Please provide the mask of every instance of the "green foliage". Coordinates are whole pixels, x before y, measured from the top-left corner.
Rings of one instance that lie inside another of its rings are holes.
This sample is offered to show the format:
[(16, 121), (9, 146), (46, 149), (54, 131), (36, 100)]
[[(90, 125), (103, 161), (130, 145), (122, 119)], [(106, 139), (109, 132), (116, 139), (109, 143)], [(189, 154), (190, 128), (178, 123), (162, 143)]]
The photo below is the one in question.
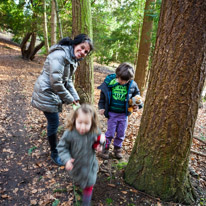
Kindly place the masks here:
[[(93, 35), (93, 39), (96, 52), (94, 54), (96, 57), (97, 62), (107, 64), (114, 62), (120, 63), (125, 61), (133, 63), (135, 62), (137, 54), (143, 20), (145, 3), (146, 0), (133, 0), (111, 1), (97, 0), (92, 2), (92, 13)], [(37, 39), (42, 40), (44, 39), (43, 30), (43, 2), (38, 0), (29, 1), (21, 0), (17, 1), (13, 0), (2, 0), (0, 3), (0, 29), (14, 34), (13, 40), (19, 44), (26, 33), (34, 31), (37, 32)], [(58, 12), (61, 20), (64, 37), (68, 36), (72, 36), (72, 1), (66, 1), (58, 0), (58, 5), (59, 9)], [(161, 0), (158, 0), (151, 5), (148, 15), (154, 20), (154, 26), (152, 34), (152, 43), (151, 56), (154, 49), (158, 24), (160, 10)], [(49, 38), (50, 40), (51, 26), (50, 22), (51, 18), (51, 0), (46, 0), (46, 8)], [(59, 28), (57, 25), (57, 41), (60, 41)], [(41, 53), (45, 53), (44, 49)]]
[(28, 155), (31, 155), (33, 151), (38, 147), (34, 146), (28, 150)]
[(74, 206), (81, 206), (82, 198), (81, 193), (82, 195), (82, 189), (79, 188), (74, 185), (73, 184), (73, 189), (75, 201)]
[(113, 200), (111, 198), (107, 198), (106, 201), (107, 205), (111, 205), (113, 202)]
[(129, 163), (127, 162), (123, 162), (119, 161), (118, 163), (113, 165), (114, 167), (120, 170), (124, 169), (127, 165)]
[[(93, 23), (94, 43), (95, 44), (97, 61), (102, 64), (103, 63), (108, 64), (112, 62), (122, 62), (127, 61), (133, 63), (135, 62), (137, 53), (144, 13), (145, 0), (132, 0), (112, 1), (114, 2), (97, 0), (92, 6)], [(157, 0), (155, 3), (151, 4), (150, 8), (147, 12), (149, 16), (153, 19), (154, 23), (152, 34), (152, 48), (154, 48), (159, 17), (161, 2), (161, 0)]]
[(46, 130), (42, 130), (41, 135), (43, 137), (45, 137), (47, 133)]
[(9, 32), (14, 35), (13, 40), (17, 42), (18, 43), (20, 43), (22, 39), (25, 35), (27, 32), (31, 32), (33, 31), (37, 32), (39, 38), (41, 39), (43, 38), (43, 34), (42, 25), (43, 24), (42, 17), (43, 10), (42, 6), (42, 2), (37, 0), (29, 1), (27, 1), (19, 0), (19, 2), (12, 0), (2, 0), (0, 4), (0, 27), (5, 29), (3, 30)]
[(67, 189), (65, 188), (58, 188), (54, 190), (53, 193), (63, 193), (67, 192)]
[(125, 61), (134, 62), (136, 56), (137, 50), (137, 40), (139, 20), (142, 22), (143, 10), (140, 11), (138, 8), (139, 1), (132, 0), (128, 1), (125, 0), (120, 3), (116, 1), (116, 6), (110, 2), (103, 2), (97, 3), (92, 7), (94, 41), (96, 50), (96, 54), (98, 62), (108, 64), (113, 61), (116, 62), (121, 62)]
[(206, 198), (201, 198), (200, 201), (200, 206), (205, 206), (206, 204)]
[[(66, 36), (72, 37), (72, 1), (66, 1), (58, 0), (59, 16), (61, 20), (63, 35), (63, 37), (68, 37)], [(61, 39), (59, 30), (59, 26), (57, 26), (57, 42)], [(51, 11), (47, 11), (48, 19), (49, 21), (51, 17)], [(51, 10), (51, 5), (49, 5), (48, 8), (49, 9)], [(49, 28), (49, 32), (51, 30), (50, 26)]]
[(60, 127), (59, 125), (57, 132), (61, 134), (64, 130), (64, 126), (62, 124)]
[(53, 203), (52, 202), (52, 206), (58, 206), (60, 204), (60, 200), (59, 199), (55, 199)]

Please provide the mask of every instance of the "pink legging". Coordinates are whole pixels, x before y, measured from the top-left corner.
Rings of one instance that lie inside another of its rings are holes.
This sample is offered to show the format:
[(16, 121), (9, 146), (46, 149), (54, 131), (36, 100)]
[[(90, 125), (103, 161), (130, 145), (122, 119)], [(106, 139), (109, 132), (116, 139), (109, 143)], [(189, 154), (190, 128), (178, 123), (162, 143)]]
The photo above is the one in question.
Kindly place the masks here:
[(87, 187), (83, 189), (83, 204), (85, 205), (89, 204), (89, 203), (91, 200), (93, 188), (93, 184), (92, 186)]

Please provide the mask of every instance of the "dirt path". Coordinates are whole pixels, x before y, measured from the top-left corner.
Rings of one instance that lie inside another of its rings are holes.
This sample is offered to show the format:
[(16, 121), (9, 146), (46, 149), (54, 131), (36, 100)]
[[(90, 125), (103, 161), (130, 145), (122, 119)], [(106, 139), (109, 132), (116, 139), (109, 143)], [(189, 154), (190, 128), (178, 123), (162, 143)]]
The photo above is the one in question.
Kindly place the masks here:
[[(0, 109), (1, 107), (0, 119), (0, 206), (21, 206), (36, 205), (45, 206), (54, 205), (68, 206), (74, 204), (74, 194), (78, 201), (79, 188), (74, 186), (71, 179), (67, 175), (63, 167), (57, 167), (50, 161), (48, 143), (46, 139), (46, 122), (44, 117), (41, 112), (32, 108), (30, 104), (33, 87), (35, 81), (41, 70), (44, 61), (43, 57), (38, 57), (32, 62), (27, 62), (21, 59), (20, 55), (20, 51), (18, 47), (8, 45), (0, 42)], [(100, 157), (99, 161), (100, 165), (100, 171), (98, 175), (97, 184), (95, 185), (93, 199), (93, 206), (121, 205), (125, 206), (140, 205), (149, 206), (158, 204), (161, 205), (175, 205), (171, 203), (163, 203), (159, 200), (151, 197), (130, 187), (124, 183), (123, 178), (124, 161), (119, 163), (115, 158), (103, 163)], [(141, 113), (138, 113), (130, 118), (130, 122), (127, 133), (127, 138), (124, 143), (125, 156), (128, 156), (131, 150), (140, 121)], [(194, 155), (192, 162), (196, 172), (204, 178), (205, 163), (199, 168), (200, 163), (203, 159)], [(95, 75), (95, 87), (102, 81), (106, 74), (100, 70), (96, 70)], [(198, 127), (196, 129), (196, 133), (206, 132), (199, 125), (206, 125), (201, 121), (206, 117), (202, 115), (198, 120)], [(104, 118), (101, 119), (102, 130), (106, 131), (106, 122)], [(97, 104), (99, 92), (95, 89), (95, 104)], [(196, 143), (194, 149), (198, 150), (203, 145)], [(61, 136), (64, 127), (59, 126), (59, 136)], [(64, 114), (68, 108), (64, 108), (63, 114), (60, 119), (64, 119)], [(194, 181), (198, 187), (200, 181)], [(201, 182), (206, 179), (200, 178)], [(200, 183), (204, 186), (204, 182)]]

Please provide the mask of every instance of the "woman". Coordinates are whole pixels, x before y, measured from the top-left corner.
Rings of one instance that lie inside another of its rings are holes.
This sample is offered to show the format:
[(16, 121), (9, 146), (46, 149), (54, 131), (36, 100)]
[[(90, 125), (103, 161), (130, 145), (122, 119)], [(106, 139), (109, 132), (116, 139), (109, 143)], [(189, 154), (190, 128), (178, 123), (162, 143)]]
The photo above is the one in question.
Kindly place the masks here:
[(72, 76), (76, 70), (78, 65), (78, 61), (82, 60), (85, 57), (93, 50), (93, 45), (91, 39), (87, 35), (83, 34), (78, 34), (73, 40), (67, 37), (61, 40), (58, 44), (51, 47), (50, 52), (45, 61), (43, 69), (35, 84), (34, 89), (32, 96), (32, 106), (44, 112), (44, 114), (47, 120), (47, 135), (51, 150), (51, 158), (54, 162), (56, 164), (60, 166), (63, 165), (60, 159), (56, 148), (57, 144), (57, 131), (59, 124), (59, 114), (62, 110), (62, 104), (72, 104), (70, 103), (78, 104), (79, 100), (79, 97), (74, 87), (72, 80)]

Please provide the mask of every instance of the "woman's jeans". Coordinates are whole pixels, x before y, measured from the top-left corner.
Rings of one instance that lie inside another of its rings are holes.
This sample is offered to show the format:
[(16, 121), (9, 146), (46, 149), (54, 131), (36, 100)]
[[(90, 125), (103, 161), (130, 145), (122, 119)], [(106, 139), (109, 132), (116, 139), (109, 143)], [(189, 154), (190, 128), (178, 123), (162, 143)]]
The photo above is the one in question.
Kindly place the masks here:
[(44, 114), (47, 120), (47, 133), (48, 139), (51, 149), (52, 152), (57, 152), (56, 148), (57, 144), (57, 132), (59, 124), (59, 113), (44, 112)]

